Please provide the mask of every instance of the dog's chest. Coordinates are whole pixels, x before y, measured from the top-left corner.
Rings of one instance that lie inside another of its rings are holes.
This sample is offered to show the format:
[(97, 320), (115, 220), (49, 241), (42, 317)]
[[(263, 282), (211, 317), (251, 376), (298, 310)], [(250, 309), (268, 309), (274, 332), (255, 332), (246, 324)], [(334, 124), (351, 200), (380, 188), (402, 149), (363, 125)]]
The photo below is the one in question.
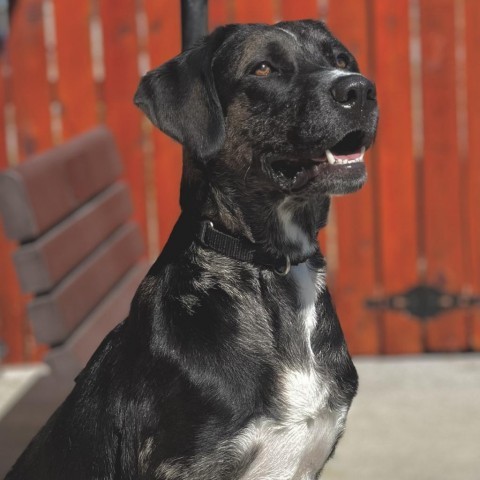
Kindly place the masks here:
[(257, 419), (250, 424), (236, 440), (245, 450), (245, 455), (255, 451), (254, 459), (240, 480), (314, 480), (328, 458), (339, 436), (343, 430), (347, 408), (335, 410), (329, 409), (326, 403), (328, 396), (328, 390), (322, 386), (314, 373), (303, 371), (289, 371), (285, 376), (283, 406), (280, 419), (264, 418)]
[(299, 299), (298, 319), (304, 339), (298, 339), (306, 344), (305, 357), (298, 368), (283, 367), (279, 374), (277, 392), (273, 401), (276, 412), (275, 418), (263, 417), (253, 420), (236, 439), (237, 446), (247, 455), (252, 455), (254, 459), (241, 477), (242, 480), (312, 480), (325, 463), (344, 427), (347, 408), (330, 409), (329, 394), (330, 384), (328, 379), (321, 373), (322, 369), (316, 362), (310, 345), (310, 338), (316, 325), (316, 316), (315, 303), (318, 291), (322, 287), (323, 277), (318, 279), (319, 272), (312, 274), (304, 264), (293, 268), (292, 274), (298, 291)]

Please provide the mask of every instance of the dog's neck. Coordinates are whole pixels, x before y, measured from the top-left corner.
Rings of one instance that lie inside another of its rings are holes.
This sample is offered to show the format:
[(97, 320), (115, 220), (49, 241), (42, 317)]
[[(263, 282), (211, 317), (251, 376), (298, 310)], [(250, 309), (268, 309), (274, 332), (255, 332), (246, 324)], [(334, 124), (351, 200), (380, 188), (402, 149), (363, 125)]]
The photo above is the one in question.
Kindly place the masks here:
[(182, 184), (182, 210), (199, 221), (203, 219), (211, 220), (216, 227), (233, 236), (242, 237), (262, 246), (266, 253), (279, 257), (288, 256), (292, 263), (296, 263), (316, 253), (319, 249), (317, 239), (318, 232), (326, 223), (330, 202), (327, 196), (317, 197), (314, 202), (299, 199), (294, 196), (258, 193), (242, 194), (233, 189), (229, 191), (210, 185), (206, 187), (203, 183), (199, 184), (197, 176), (192, 186), (191, 177), (183, 177)]

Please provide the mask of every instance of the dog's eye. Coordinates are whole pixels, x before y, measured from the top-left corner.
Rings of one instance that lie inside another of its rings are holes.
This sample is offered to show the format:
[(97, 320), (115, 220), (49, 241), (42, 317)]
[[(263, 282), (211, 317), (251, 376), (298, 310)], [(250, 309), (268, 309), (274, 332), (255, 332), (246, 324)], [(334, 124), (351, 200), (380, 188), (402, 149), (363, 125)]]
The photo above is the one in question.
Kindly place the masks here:
[(257, 76), (261, 76), (263, 77), (267, 76), (271, 74), (273, 69), (272, 68), (269, 63), (265, 62), (262, 62), (258, 64), (253, 68), (252, 73)]
[(343, 69), (347, 68), (349, 64), (349, 60), (348, 56), (342, 53), (336, 56), (336, 64), (337, 68)]

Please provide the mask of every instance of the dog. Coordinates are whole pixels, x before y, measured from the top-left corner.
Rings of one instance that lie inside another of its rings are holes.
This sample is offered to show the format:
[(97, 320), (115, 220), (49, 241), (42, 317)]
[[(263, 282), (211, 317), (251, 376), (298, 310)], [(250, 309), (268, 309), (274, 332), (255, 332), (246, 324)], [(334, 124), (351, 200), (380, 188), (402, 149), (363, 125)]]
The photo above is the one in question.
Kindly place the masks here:
[(367, 179), (363, 155), (374, 141), (378, 118), (375, 85), (360, 73), (355, 58), (320, 21), (306, 20), (268, 25), (258, 24), (221, 26), (195, 46), (141, 78), (134, 100), (156, 126), (183, 145), (185, 154), (180, 199), (182, 213), (164, 249), (141, 284), (133, 300), (128, 318), (108, 335), (77, 379), (75, 388), (27, 448), (8, 475), (7, 480), (145, 479), (168, 480), (317, 480), (345, 428), (347, 413), (357, 390), (357, 376), (325, 282), (325, 261), (317, 242), (318, 230), (325, 225), (331, 196), (357, 191)]

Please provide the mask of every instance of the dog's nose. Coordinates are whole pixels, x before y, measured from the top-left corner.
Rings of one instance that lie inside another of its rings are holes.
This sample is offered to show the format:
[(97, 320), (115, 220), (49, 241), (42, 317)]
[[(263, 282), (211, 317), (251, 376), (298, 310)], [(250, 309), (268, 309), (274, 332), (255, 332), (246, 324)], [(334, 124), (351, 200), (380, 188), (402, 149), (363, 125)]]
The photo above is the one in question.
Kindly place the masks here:
[(343, 76), (335, 80), (330, 91), (335, 101), (345, 108), (350, 108), (361, 107), (369, 104), (374, 106), (376, 102), (376, 88), (373, 82), (362, 76), (363, 75), (351, 75)]

